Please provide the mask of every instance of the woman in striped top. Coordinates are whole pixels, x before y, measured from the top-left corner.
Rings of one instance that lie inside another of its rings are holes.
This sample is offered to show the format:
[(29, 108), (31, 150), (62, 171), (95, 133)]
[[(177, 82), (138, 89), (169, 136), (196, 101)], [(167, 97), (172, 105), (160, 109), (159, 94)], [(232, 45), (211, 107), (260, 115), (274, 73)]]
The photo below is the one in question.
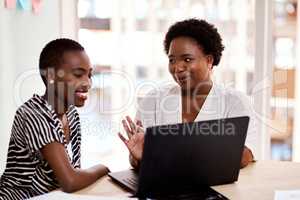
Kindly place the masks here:
[(87, 97), (87, 93), (90, 88), (91, 84), (90, 78), (92, 69), (89, 59), (81, 45), (74, 41), (69, 39), (57, 39), (47, 44), (42, 51), (40, 57), (39, 65), (42, 78), (46, 86), (46, 91), (43, 96), (35, 95), (21, 106), (16, 112), (11, 133), (7, 158), (6, 168), (0, 180), (0, 200), (21, 199), (25, 199), (49, 192), (60, 187), (66, 192), (72, 192), (83, 188), (93, 183), (109, 171), (106, 167), (100, 164), (86, 170), (80, 169), (80, 157), (81, 135), (79, 116), (75, 107), (82, 107)]

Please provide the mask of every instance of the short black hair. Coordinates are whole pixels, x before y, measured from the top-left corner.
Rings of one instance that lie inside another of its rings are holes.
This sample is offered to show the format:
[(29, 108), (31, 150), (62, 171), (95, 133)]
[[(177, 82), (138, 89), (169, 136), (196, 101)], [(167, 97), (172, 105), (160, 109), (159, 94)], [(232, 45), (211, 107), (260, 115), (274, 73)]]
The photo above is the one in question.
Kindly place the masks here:
[(82, 46), (77, 42), (73, 40), (65, 38), (60, 38), (49, 42), (43, 49), (40, 55), (39, 62), (39, 68), (42, 79), (44, 83), (46, 83), (45, 70), (52, 67), (53, 68), (59, 65), (63, 62), (63, 54), (69, 51), (84, 51), (84, 47)]
[(214, 25), (210, 24), (204, 20), (193, 18), (177, 22), (171, 26), (166, 34), (164, 42), (164, 49), (167, 55), (168, 54), (170, 45), (173, 39), (180, 37), (188, 37), (194, 39), (198, 44), (204, 52), (204, 53), (208, 55), (212, 55), (214, 60), (213, 63), (214, 66), (219, 64), (224, 48), (221, 37)]

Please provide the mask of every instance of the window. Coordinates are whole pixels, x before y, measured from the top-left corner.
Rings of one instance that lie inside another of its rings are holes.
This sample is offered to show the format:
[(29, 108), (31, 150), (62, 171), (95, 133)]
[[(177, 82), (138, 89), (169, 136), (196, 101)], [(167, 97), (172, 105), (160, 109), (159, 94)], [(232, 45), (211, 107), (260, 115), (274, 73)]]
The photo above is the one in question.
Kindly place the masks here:
[(283, 160), (292, 160), (293, 142), (293, 137), (295, 98), (295, 84), (296, 50), (296, 43), (297, 1), (289, 0), (273, 0), (274, 10), (273, 8), (274, 16), (274, 29), (273, 33), (274, 47), (273, 52), (274, 57), (273, 82), (271, 105), (272, 129), (270, 130), (271, 138), (271, 154), (272, 159)]
[[(255, 0), (193, 0), (189, 1), (181, 0), (167, 0), (155, 1), (151, 0), (117, 1), (113, 4), (109, 1), (79, 0), (78, 8), (81, 25), (79, 32), (79, 40), (86, 48), (95, 66), (110, 66), (104, 75), (100, 72), (95, 79), (107, 82), (102, 86), (98, 86), (93, 89), (92, 99), (98, 95), (104, 110), (108, 110), (121, 107), (119, 112), (104, 113), (100, 110), (93, 110), (97, 119), (94, 123), (102, 124), (100, 129), (106, 133), (96, 140), (91, 136), (90, 143), (95, 145), (94, 149), (88, 144), (87, 153), (92, 151), (97, 159), (104, 158), (111, 162), (118, 159), (123, 161), (123, 165), (117, 165), (121, 168), (128, 164), (127, 153), (116, 135), (118, 131), (122, 130), (120, 122), (122, 117), (127, 113), (134, 117), (136, 98), (145, 95), (151, 85), (173, 80), (168, 71), (168, 61), (163, 49), (164, 35), (171, 24), (179, 20), (192, 17), (203, 18), (216, 26), (221, 34), (225, 48), (221, 62), (214, 70), (214, 78), (217, 83), (233, 87), (251, 96), (255, 85), (255, 51), (256, 44), (255, 37)], [(296, 55), (295, 51), (296, 31), (296, 12), (297, 2), (292, 0), (274, 1), (274, 27), (273, 32), (274, 54), (274, 75), (273, 84), (272, 95), (270, 101), (271, 111), (272, 159), (291, 160), (294, 107), (294, 91)], [(281, 139), (275, 138), (279, 131), (283, 133)], [(284, 122), (278, 129), (277, 125), (278, 121)], [(148, 87), (140, 87), (144, 82)], [(280, 79), (287, 77), (285, 83)], [(282, 88), (286, 90), (286, 93), (282, 93)]]

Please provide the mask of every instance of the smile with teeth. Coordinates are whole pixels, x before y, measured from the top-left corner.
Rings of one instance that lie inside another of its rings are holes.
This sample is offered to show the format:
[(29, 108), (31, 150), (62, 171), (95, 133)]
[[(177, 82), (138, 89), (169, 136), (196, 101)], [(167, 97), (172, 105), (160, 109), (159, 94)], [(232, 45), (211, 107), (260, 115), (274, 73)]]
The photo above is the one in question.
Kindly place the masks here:
[(75, 91), (76, 96), (78, 96), (78, 97), (83, 99), (87, 99), (88, 93), (89, 92), (81, 92), (77, 91), (76, 93)]

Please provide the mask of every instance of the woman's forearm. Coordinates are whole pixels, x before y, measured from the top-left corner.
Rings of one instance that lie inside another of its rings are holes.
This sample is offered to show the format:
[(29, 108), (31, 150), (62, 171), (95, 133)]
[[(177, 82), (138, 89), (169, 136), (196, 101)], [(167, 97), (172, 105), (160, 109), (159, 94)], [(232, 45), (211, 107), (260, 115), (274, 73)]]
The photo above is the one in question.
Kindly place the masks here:
[(103, 165), (99, 164), (100, 165), (97, 165), (87, 169), (75, 169), (71, 179), (70, 180), (66, 185), (62, 186), (63, 191), (70, 193), (84, 188), (92, 184), (98, 180), (100, 178), (105, 175), (109, 172), (109, 169)]

